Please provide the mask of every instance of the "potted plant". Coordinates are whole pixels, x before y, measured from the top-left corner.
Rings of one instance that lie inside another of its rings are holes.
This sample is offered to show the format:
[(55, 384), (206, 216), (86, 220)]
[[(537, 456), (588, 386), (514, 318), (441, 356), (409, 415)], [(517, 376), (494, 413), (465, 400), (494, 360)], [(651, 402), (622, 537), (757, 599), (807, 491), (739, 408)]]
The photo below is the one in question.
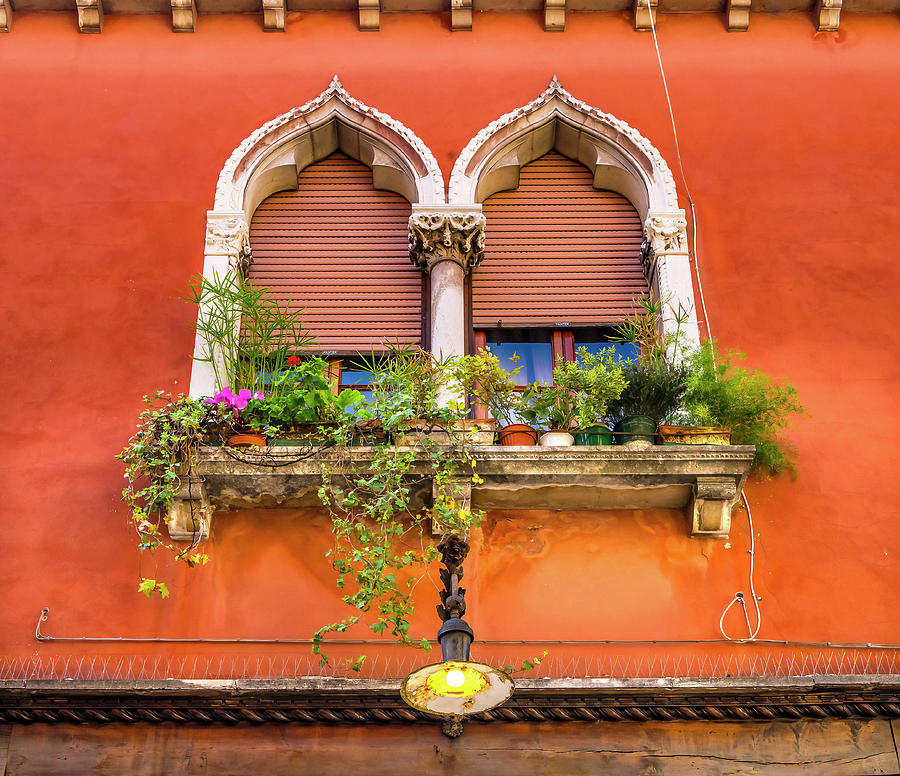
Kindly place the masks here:
[(553, 373), (555, 385), (569, 392), (574, 412), (575, 445), (612, 445), (612, 435), (609, 426), (605, 423), (610, 403), (617, 400), (627, 385), (624, 368), (616, 359), (612, 348), (595, 354), (582, 347), (576, 351), (576, 360), (571, 362), (559, 361)]
[(369, 361), (364, 361), (364, 369), (372, 374), (373, 401), (369, 404), (371, 409), (361, 415), (362, 419), (379, 421), (385, 430), (391, 432), (394, 444), (402, 446), (415, 446), (425, 439), (435, 443), (449, 444), (460, 440), (465, 434), (467, 443), (491, 444), (496, 423), (491, 420), (471, 420), (467, 418), (468, 408), (461, 394), (455, 388), (453, 381), (454, 359), (440, 360), (430, 353), (415, 347), (393, 348), (386, 356), (373, 355)]
[(523, 398), (528, 401), (522, 412), (522, 418), (542, 431), (539, 440), (540, 446), (553, 447), (562, 447), (574, 445), (574, 436), (570, 433), (575, 423), (574, 395), (569, 388), (556, 385), (545, 386), (533, 384), (527, 388)]
[(515, 380), (520, 368), (517, 364), (510, 372), (502, 366), (494, 353), (486, 348), (475, 354), (466, 355), (456, 360), (449, 366), (454, 388), (461, 396), (465, 396), (472, 405), (484, 407), (499, 426), (498, 439), (503, 446), (519, 445), (530, 446), (536, 444), (537, 432), (533, 427), (521, 422), (522, 410), (527, 407), (532, 397), (525, 397)]
[(204, 403), (217, 407), (223, 415), (229, 418), (231, 431), (226, 437), (226, 443), (230, 446), (240, 447), (247, 446), (265, 446), (267, 441), (264, 429), (249, 426), (241, 416), (241, 412), (246, 409), (251, 400), (261, 400), (263, 396), (262, 392), (257, 391), (253, 396), (249, 389), (242, 389), (235, 395), (227, 385), (214, 396), (204, 399)]
[(329, 377), (328, 362), (320, 356), (299, 357), (291, 356), (287, 361), (288, 368), (272, 379), (272, 392), (264, 398), (261, 394), (252, 400), (242, 414), (243, 421), (252, 429), (263, 431), (274, 437), (273, 444), (279, 446), (322, 444), (328, 439), (336, 439), (336, 433), (349, 426), (352, 420), (349, 410), (362, 404), (362, 394), (356, 389), (346, 389), (337, 394)]
[(759, 370), (749, 371), (735, 363), (744, 359), (743, 354), (730, 351), (721, 357), (712, 342), (706, 342), (688, 357), (689, 369), (684, 403), (686, 419), (695, 424), (721, 426), (730, 430), (732, 444), (756, 446), (755, 469), (772, 473), (795, 472), (795, 450), (779, 436), (787, 426), (790, 414), (803, 412), (795, 387), (787, 380), (776, 382)]
[(620, 396), (610, 404), (611, 415), (617, 419), (614, 428), (617, 444), (644, 447), (655, 443), (657, 427), (679, 409), (685, 392), (688, 369), (683, 360), (684, 348), (681, 326), (687, 319), (687, 310), (669, 308), (676, 325), (674, 330), (662, 335), (666, 300), (660, 300), (652, 295), (636, 300), (643, 311), (630, 317), (617, 328), (613, 341), (633, 344), (637, 350), (637, 359), (624, 363), (624, 376), (627, 382)]

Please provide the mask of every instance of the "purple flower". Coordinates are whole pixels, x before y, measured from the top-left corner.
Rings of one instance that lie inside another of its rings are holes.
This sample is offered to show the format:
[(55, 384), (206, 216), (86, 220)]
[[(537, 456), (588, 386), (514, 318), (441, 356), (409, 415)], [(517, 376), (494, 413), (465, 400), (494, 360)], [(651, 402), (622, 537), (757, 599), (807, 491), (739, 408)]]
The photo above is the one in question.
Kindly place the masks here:
[(213, 397), (209, 397), (205, 399), (205, 403), (216, 404), (220, 403), (225, 404), (226, 408), (231, 409), (236, 419), (240, 414), (240, 410), (244, 409), (251, 398), (258, 399), (263, 399), (264, 395), (260, 390), (251, 396), (251, 391), (248, 389), (241, 389), (236, 396), (229, 387), (225, 387)]

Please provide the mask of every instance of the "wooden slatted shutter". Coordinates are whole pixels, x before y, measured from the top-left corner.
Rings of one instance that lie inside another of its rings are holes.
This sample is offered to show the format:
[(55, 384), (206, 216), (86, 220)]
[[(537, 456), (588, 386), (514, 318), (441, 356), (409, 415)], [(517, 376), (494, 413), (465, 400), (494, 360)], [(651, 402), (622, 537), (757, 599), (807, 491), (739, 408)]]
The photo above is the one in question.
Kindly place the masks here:
[(507, 327), (612, 325), (636, 310), (633, 299), (648, 292), (640, 260), (642, 228), (638, 213), (626, 198), (613, 192), (593, 188), (590, 170), (553, 151), (521, 168), (518, 189), (493, 195), (482, 203), (486, 219), (485, 258), (472, 274), (472, 315), (475, 328)]
[(374, 189), (371, 169), (338, 152), (302, 170), (298, 177), (298, 189), (276, 193), (265, 199), (255, 211), (249, 231), (253, 262), (250, 272), (251, 282), (270, 287), (292, 309), (305, 308), (302, 318), (304, 325), (317, 339), (316, 350), (340, 353), (365, 352), (382, 349), (383, 341), (421, 344), (422, 335), (422, 272), (410, 262), (408, 251), (408, 221), (412, 207), (401, 195)]

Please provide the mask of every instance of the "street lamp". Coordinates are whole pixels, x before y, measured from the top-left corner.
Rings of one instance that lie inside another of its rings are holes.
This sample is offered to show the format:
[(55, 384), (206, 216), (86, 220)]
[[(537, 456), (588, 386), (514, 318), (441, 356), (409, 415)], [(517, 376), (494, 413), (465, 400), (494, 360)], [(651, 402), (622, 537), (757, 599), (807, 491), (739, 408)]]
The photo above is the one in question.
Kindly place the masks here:
[(507, 701), (514, 690), (514, 683), (506, 673), (494, 667), (470, 660), (470, 646), (474, 637), (473, 631), (462, 617), (465, 612), (465, 589), (458, 586), (463, 574), (461, 566), (469, 550), (469, 544), (458, 535), (452, 534), (441, 541), (438, 548), (445, 566), (440, 572), (444, 588), (437, 610), (443, 622), (437, 636), (442, 652), (442, 662), (422, 667), (406, 677), (401, 686), (401, 696), (406, 703), (415, 709), (446, 718), (442, 730), (450, 737), (456, 737), (462, 733), (461, 717), (491, 709)]

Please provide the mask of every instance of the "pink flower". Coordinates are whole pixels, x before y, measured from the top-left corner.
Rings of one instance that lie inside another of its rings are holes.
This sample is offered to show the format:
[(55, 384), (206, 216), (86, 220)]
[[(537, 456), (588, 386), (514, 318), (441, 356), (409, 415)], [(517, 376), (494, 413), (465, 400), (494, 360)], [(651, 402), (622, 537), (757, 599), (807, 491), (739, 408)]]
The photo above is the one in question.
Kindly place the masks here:
[(240, 411), (246, 407), (250, 399), (264, 399), (264, 392), (258, 391), (252, 395), (250, 389), (241, 389), (236, 396), (229, 387), (225, 387), (213, 397), (209, 397), (205, 399), (205, 403), (217, 404), (221, 403), (225, 404), (226, 408), (231, 409), (236, 418), (240, 416)]

